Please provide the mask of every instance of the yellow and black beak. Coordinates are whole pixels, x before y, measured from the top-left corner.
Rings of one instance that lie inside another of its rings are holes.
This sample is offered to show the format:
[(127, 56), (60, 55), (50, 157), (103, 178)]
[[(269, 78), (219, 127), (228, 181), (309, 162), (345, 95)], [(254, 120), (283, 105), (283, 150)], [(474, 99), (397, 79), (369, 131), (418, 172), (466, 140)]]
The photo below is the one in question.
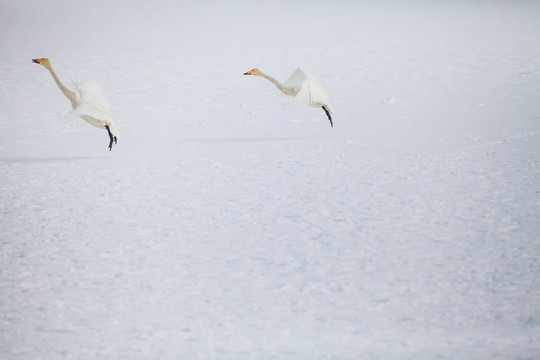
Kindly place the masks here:
[(254, 70), (251, 70), (247, 72), (242, 75), (251, 75), (253, 71)]
[(40, 64), (43, 60), (43, 58), (38, 58), (40, 59), (32, 59), (32, 62), (35, 63)]

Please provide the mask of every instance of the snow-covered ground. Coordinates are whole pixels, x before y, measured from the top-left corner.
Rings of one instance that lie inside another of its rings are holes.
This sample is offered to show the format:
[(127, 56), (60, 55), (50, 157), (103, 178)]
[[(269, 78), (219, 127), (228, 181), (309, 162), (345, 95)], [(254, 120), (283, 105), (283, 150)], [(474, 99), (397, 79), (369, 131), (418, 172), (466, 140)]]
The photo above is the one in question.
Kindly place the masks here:
[[(0, 329), (0, 359), (539, 359), (540, 343), (540, 3), (536, 1), (179, 1), (74, 1), (0, 0)], [(69, 114), (70, 105), (44, 68), (30, 62), (36, 57), (48, 57), (66, 85), (71, 77), (94, 78), (104, 87), (122, 137), (109, 153), (107, 133)], [(264, 79), (241, 75), (255, 66), (283, 81), (300, 65), (325, 85), (335, 111), (333, 129), (320, 108), (286, 106), (290, 100)]]

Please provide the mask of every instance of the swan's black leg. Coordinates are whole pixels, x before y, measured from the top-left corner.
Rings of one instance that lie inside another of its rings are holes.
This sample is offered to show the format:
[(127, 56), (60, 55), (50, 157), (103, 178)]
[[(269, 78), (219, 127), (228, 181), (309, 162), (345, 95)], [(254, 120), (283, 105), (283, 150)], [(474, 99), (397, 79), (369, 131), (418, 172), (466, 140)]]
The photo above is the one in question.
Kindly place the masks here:
[(331, 126), (332, 127), (333, 127), (333, 123), (332, 120), (330, 113), (326, 108), (325, 106), (322, 106), (322, 108), (325, 112), (330, 122)]
[(112, 149), (113, 140), (115, 144), (116, 142), (116, 136), (115, 136), (112, 134), (108, 125), (105, 125), (105, 127), (108, 132), (110, 140), (109, 145), (109, 151), (111, 151)]

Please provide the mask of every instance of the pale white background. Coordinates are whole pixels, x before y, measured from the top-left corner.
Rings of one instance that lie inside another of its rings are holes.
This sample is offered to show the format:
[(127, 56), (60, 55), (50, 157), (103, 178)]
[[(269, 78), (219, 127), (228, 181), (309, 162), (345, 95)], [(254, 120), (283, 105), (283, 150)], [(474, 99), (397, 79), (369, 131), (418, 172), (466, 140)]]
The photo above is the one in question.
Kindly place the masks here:
[[(0, 359), (535, 359), (540, 352), (540, 4), (535, 1), (89, 1), (1, 1), (0, 9)], [(70, 106), (44, 68), (30, 62), (35, 57), (49, 57), (66, 86), (72, 77), (94, 78), (104, 87), (122, 137), (110, 153), (107, 134), (70, 115)], [(241, 75), (255, 66), (283, 81), (300, 65), (324, 84), (335, 110), (333, 129), (321, 109), (288, 107), (289, 99), (263, 79)]]

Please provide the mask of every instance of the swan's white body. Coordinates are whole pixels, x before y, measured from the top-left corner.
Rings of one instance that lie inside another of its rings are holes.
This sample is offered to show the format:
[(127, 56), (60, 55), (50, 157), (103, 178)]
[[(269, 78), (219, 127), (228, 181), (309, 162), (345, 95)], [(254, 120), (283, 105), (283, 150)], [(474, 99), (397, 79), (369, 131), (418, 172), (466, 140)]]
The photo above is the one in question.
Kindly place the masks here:
[(282, 84), (271, 76), (255, 68), (243, 74), (246, 75), (251, 75), (260, 76), (268, 80), (278, 87), (279, 90), (285, 94), (293, 97), (293, 102), (295, 103), (306, 104), (310, 106), (323, 108), (330, 121), (330, 122), (333, 127), (332, 119), (330, 115), (334, 113), (327, 94), (321, 84), (312, 76), (301, 68), (297, 68), (293, 74)]
[(115, 136), (119, 137), (119, 132), (115, 124), (110, 115), (110, 109), (109, 104), (100, 85), (95, 80), (76, 80), (74, 84), (79, 94), (77, 104), (73, 109), (73, 112), (78, 115), (84, 120), (90, 124), (99, 128), (105, 129), (105, 125), (109, 126), (111, 131)]
[(60, 89), (71, 102), (73, 113), (77, 115), (90, 124), (94, 126), (108, 131), (110, 139), (109, 150), (111, 150), (113, 141), (115, 142), (120, 135), (117, 127), (110, 115), (110, 110), (108, 102), (100, 85), (96, 82), (92, 80), (84, 80), (74, 81), (77, 92), (71, 90), (64, 86), (55, 72), (49, 59), (45, 58), (35, 59), (32, 62), (38, 63), (48, 69)]

